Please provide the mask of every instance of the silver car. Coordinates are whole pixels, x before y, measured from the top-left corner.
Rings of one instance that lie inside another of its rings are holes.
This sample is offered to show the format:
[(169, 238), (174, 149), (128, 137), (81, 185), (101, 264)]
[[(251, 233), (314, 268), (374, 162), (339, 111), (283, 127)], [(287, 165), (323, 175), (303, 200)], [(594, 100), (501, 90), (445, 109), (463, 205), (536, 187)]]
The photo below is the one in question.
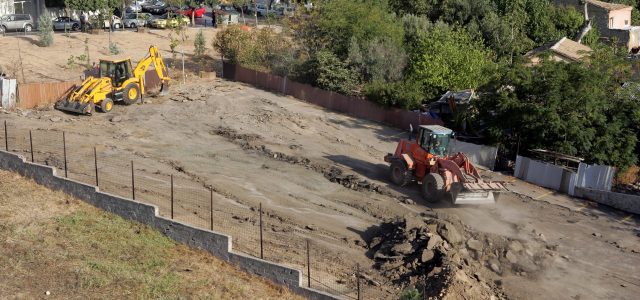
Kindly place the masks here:
[(0, 17), (0, 34), (9, 31), (20, 31), (29, 32), (33, 30), (34, 26), (33, 21), (30, 15), (26, 14), (11, 14)]
[(121, 21), (123, 22), (125, 27), (131, 28), (142, 27), (146, 26), (153, 18), (152, 14), (146, 13), (127, 13), (129, 14), (125, 14), (125, 18)]
[(80, 30), (80, 22), (77, 20), (72, 19), (69, 17), (59, 17), (54, 20), (53, 21), (53, 29), (56, 30), (72, 30), (76, 31)]

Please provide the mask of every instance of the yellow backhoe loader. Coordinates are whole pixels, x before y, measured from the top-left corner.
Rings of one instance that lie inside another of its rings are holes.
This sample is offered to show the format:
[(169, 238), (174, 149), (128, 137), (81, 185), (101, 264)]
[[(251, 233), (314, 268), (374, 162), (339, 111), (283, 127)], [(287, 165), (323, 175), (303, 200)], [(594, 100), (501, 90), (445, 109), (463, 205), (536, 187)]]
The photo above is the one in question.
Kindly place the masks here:
[(73, 112), (81, 114), (92, 114), (97, 106), (103, 112), (108, 112), (112, 110), (114, 101), (122, 102), (127, 105), (136, 103), (145, 92), (145, 87), (144, 76), (152, 62), (161, 81), (161, 86), (160, 95), (165, 94), (168, 89), (168, 82), (167, 69), (156, 46), (150, 46), (148, 55), (138, 63), (135, 69), (132, 69), (131, 59), (117, 60), (100, 60), (99, 69), (99, 77), (88, 76), (81, 85), (75, 86), (71, 92), (63, 99), (57, 102), (55, 107), (60, 110)]

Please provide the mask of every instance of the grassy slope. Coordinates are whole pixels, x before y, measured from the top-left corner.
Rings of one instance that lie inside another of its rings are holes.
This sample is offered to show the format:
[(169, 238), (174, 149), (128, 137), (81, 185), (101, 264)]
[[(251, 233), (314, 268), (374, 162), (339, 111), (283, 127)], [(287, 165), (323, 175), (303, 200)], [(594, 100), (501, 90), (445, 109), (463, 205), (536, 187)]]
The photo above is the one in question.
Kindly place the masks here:
[(42, 298), (48, 290), (53, 298), (200, 298), (223, 299), (290, 299), (298, 297), (258, 277), (246, 274), (202, 251), (195, 251), (176, 243), (157, 232), (138, 223), (129, 222), (115, 215), (103, 212), (63, 193), (51, 191), (15, 174), (0, 170), (0, 289), (3, 298)]

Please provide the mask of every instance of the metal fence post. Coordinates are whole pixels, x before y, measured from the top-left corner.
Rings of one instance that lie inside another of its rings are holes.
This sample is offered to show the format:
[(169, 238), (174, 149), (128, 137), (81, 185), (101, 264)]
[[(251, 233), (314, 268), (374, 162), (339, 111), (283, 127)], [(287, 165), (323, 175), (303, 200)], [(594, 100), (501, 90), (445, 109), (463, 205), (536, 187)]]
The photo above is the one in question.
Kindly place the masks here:
[(65, 133), (63, 130), (63, 150), (64, 162), (65, 174), (65, 178), (68, 178), (68, 170), (67, 163), (66, 146), (66, 140)]
[(132, 199), (135, 200), (135, 186), (134, 167), (134, 163), (132, 159), (131, 162), (131, 172), (132, 190)]
[(356, 275), (357, 283), (356, 281), (357, 287), (357, 299), (359, 300), (363, 299), (361, 297), (360, 278), (360, 269), (359, 262), (356, 266)]
[(213, 231), (213, 188), (209, 188), (210, 192), (210, 230)]
[(29, 130), (29, 135), (30, 147), (31, 159), (33, 163), (34, 161), (34, 156), (33, 145), (32, 132), (33, 131)]
[(97, 155), (97, 151), (95, 146), (94, 149), (94, 162), (95, 170), (96, 186), (99, 187), (98, 167)]
[(5, 149), (7, 152), (9, 151), (8, 146), (8, 135), (7, 122), (5, 119), (4, 124), (4, 131), (5, 145)]
[(171, 191), (171, 203), (170, 207), (171, 219), (174, 219), (174, 183), (173, 176), (171, 173), (170, 177)]
[(310, 269), (311, 271), (310, 264), (310, 250), (309, 239), (306, 239), (307, 260), (307, 277), (308, 285), (309, 289), (311, 286), (311, 282)]
[(260, 236), (260, 258), (263, 259), (264, 259), (263, 254), (263, 231), (262, 212), (262, 203), (260, 203), (259, 206), (259, 218)]

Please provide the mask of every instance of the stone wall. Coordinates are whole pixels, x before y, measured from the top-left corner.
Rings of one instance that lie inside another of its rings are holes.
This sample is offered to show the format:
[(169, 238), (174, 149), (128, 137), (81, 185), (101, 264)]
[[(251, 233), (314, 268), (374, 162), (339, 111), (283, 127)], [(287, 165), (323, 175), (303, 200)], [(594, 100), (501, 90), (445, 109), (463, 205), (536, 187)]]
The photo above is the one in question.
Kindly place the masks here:
[(0, 151), (0, 169), (15, 172), (32, 179), (38, 183), (54, 190), (60, 190), (104, 210), (118, 215), (124, 218), (146, 224), (160, 231), (167, 236), (190, 247), (204, 250), (226, 261), (233, 263), (245, 271), (265, 277), (273, 282), (287, 287), (294, 292), (310, 299), (339, 299), (338, 297), (319, 291), (307, 288), (301, 286), (301, 271), (232, 251), (232, 240), (230, 236), (203, 229), (193, 227), (189, 225), (159, 216), (157, 206), (142, 203), (101, 192), (97, 187), (57, 176), (54, 168), (47, 166), (26, 162), (23, 157), (4, 151)]

